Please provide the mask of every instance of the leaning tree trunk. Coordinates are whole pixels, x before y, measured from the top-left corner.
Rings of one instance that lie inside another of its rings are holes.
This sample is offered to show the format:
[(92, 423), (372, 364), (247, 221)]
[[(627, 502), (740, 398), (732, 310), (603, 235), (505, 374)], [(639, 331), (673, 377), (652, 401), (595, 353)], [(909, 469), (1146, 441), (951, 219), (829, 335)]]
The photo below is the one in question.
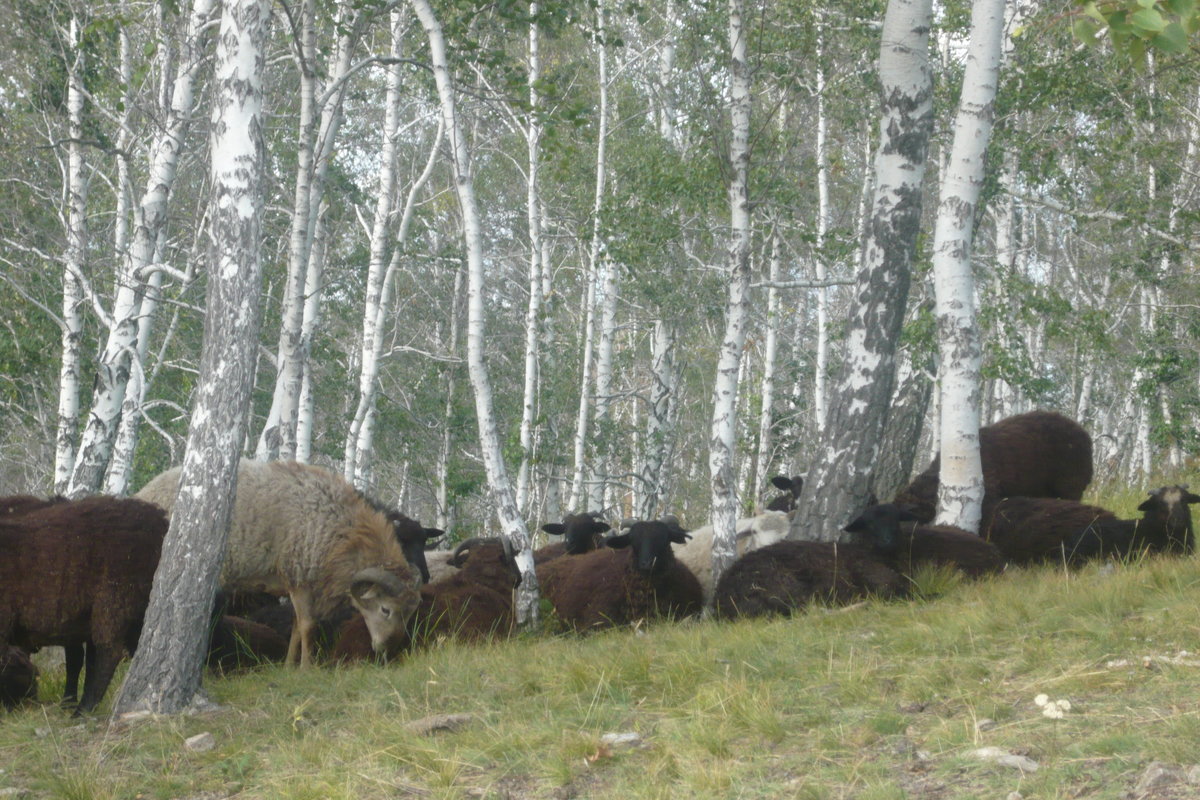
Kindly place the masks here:
[(446, 56), (446, 46), (442, 28), (427, 0), (409, 0), (429, 39), (432, 66), (451, 150), (454, 179), (462, 217), (464, 241), (468, 265), (468, 319), (467, 342), (469, 374), (475, 397), (481, 448), (493, 503), (505, 534), (511, 540), (522, 579), (517, 592), (516, 617), (520, 625), (533, 626), (538, 623), (538, 586), (533, 561), (530, 538), (516, 505), (514, 492), (506, 470), (494, 409), (491, 382), (485, 358), (484, 258), (481, 232), (473, 185), (469, 152), (456, 107), (456, 100)]
[(261, 218), (263, 204), (262, 79), (265, 64), (263, 50), (271, 14), (267, 0), (226, 0), (218, 38), (211, 148), (212, 210), (212, 245), (200, 376), (177, 499), (156, 575), (138, 649), (115, 704), (116, 713), (144, 710), (156, 713), (178, 713), (191, 704), (200, 686), (210, 616), (232, 515), (237, 463), (245, 432), (245, 409), (249, 401), (258, 337), (259, 317)]
[(920, 228), (921, 195), (929, 139), (933, 120), (931, 75), (928, 60), (928, 41), (932, 0), (890, 0), (883, 26), (879, 67), (883, 104), (879, 146), (875, 162), (875, 188), (847, 332), (846, 354), (813, 467), (809, 470), (789, 536), (795, 538), (826, 541), (837, 540), (841, 529), (868, 500), (879, 441), (886, 422), (894, 381), (896, 347), (907, 301), (911, 265)]
[(67, 492), (71, 496), (80, 496), (99, 490), (108, 466), (131, 370), (136, 349), (147, 270), (151, 268), (161, 229), (166, 223), (169, 195), (175, 180), (179, 158), (194, 108), (196, 74), (204, 63), (203, 52), (214, 0), (194, 0), (182, 51), (181, 66), (173, 84), (170, 113), (153, 146), (146, 190), (135, 213), (134, 233), (128, 255), (123, 261), (117, 283), (119, 288), (113, 303), (109, 333), (98, 367), (93, 401)]
[(66, 187), (67, 211), (66, 247), (64, 253), (61, 344), (54, 480), (54, 492), (61, 495), (67, 491), (76, 455), (80, 401), (80, 374), (82, 358), (83, 298), (82, 276), (87, 252), (87, 181), (83, 156), (83, 124), (84, 98), (82, 79), (84, 52), (79, 46), (80, 21), (73, 16), (69, 25), (73, 59), (68, 68), (68, 127)]
[(737, 417), (738, 382), (749, 315), (750, 253), (752, 231), (748, 184), (750, 159), (749, 143), (751, 102), (744, 8), (743, 0), (729, 0), (729, 42), (731, 50), (730, 95), (732, 121), (730, 151), (732, 174), (729, 190), (731, 221), (731, 240), (729, 246), (729, 272), (725, 331), (718, 362), (714, 389), (709, 461), (711, 484), (713, 538), (712, 551), (713, 582), (717, 582), (736, 557), (736, 522), (738, 507), (733, 471)]
[(935, 229), (933, 259), (942, 378), (941, 452), (937, 524), (953, 525), (971, 532), (979, 531), (984, 487), (979, 448), (981, 343), (975, 315), (975, 286), (971, 263), (974, 218), (984, 179), (985, 156), (992, 131), (1000, 62), (1005, 0), (975, 0), (972, 10), (971, 37), (948, 167), (942, 182), (942, 193)]

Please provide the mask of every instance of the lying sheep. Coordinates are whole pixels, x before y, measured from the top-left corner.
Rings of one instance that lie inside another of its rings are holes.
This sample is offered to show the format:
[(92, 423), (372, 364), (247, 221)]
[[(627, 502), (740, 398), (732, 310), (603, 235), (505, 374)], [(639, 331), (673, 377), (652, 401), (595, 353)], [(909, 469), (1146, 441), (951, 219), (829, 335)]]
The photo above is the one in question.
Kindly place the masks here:
[(631, 623), (638, 620), (659, 617), (680, 618), (699, 614), (703, 607), (703, 590), (693, 573), (676, 558), (671, 545), (685, 543), (689, 536), (674, 519), (632, 522), (627, 532), (606, 540), (607, 548), (575, 556), (547, 561), (537, 567), (537, 575), (544, 597), (550, 600), (559, 619), (575, 630), (583, 631)]
[[(292, 630), (286, 661), (308, 666), (313, 656), (313, 632), (318, 620), (327, 618), (343, 607), (347, 599), (363, 616), (376, 651), (386, 651), (405, 636), (404, 625), (417, 606), (420, 574), (410, 568), (388, 520), (340, 476), (318, 467), (292, 462), (240, 461), (237, 488), (227, 554), (220, 578), (224, 590), (259, 591), (289, 595), (297, 621)], [(136, 496), (170, 510), (176, 498), (180, 469), (175, 467), (152, 480)]]
[[(404, 645), (384, 655), (390, 659), (400, 651), (420, 648), (442, 639), (472, 641), (509, 634), (513, 625), (513, 591), (522, 579), (509, 543), (505, 538), (473, 538), (460, 543), (449, 560), (456, 572), (444, 579), (427, 584), (420, 589), (421, 601), (408, 626), (409, 636)], [(372, 656), (361, 618), (351, 618), (340, 629), (330, 657), (334, 660), (361, 660)]]
[[(997, 501), (1007, 497), (1048, 497), (1079, 501), (1091, 481), (1093, 473), (1091, 438), (1079, 424), (1056, 412), (1035, 411), (1010, 417), (980, 429), (980, 452), (984, 481), (983, 512), (985, 519)], [(940, 459), (935, 458), (929, 467), (896, 496), (894, 503), (911, 507), (921, 522), (929, 523), (935, 518), (939, 478)]]
[(997, 547), (979, 536), (956, 527), (914, 524), (917, 518), (909, 509), (893, 504), (877, 504), (869, 507), (842, 530), (858, 535), (860, 543), (870, 547), (877, 557), (903, 575), (910, 577), (919, 566), (925, 563), (955, 567), (972, 578), (1001, 572), (1005, 566), (1005, 558)]
[[(779, 511), (768, 511), (753, 517), (736, 520), (737, 552), (738, 557), (786, 538), (791, 520), (786, 513)], [(701, 585), (705, 604), (710, 604), (714, 591), (712, 565), (713, 527), (709, 524), (691, 532), (689, 541), (674, 546), (675, 555), (695, 576)]]
[(54, 503), (33, 511), (0, 518), (0, 619), (0, 647), (11, 643), (30, 651), (51, 644), (82, 654), (87, 643), (88, 653), (82, 698), (76, 713), (92, 710), (104, 695), (121, 658), (136, 648), (168, 522), (161, 508), (139, 500), (97, 496), (74, 501)]
[(1094, 526), (1115, 522), (1116, 518), (1111, 512), (1100, 507), (1069, 500), (1054, 498), (1009, 497), (997, 501), (981, 525), (980, 537), (994, 544), (1011, 564), (1022, 565), (1061, 559), (1065, 542)]
[(601, 512), (587, 512), (578, 514), (568, 514), (561, 523), (546, 523), (541, 526), (541, 530), (549, 534), (563, 537), (563, 541), (551, 543), (535, 550), (533, 554), (535, 565), (565, 555), (578, 555), (595, 550), (603, 544), (602, 534), (610, 530), (611, 526), (600, 518)]
[(220, 615), (212, 622), (206, 658), (206, 663), (209, 668), (222, 673), (227, 673), (267, 663), (281, 662), (286, 658), (289, 640), (268, 626), (240, 617), (229, 615)]
[(1167, 486), (1150, 493), (1150, 497), (1137, 507), (1144, 514), (1141, 520), (1102, 519), (1078, 531), (1063, 543), (1063, 552), (1067, 562), (1075, 564), (1094, 558), (1127, 558), (1136, 553), (1144, 551), (1189, 554), (1195, 551), (1195, 539), (1189, 506), (1200, 501), (1200, 497), (1188, 491), (1186, 486)]

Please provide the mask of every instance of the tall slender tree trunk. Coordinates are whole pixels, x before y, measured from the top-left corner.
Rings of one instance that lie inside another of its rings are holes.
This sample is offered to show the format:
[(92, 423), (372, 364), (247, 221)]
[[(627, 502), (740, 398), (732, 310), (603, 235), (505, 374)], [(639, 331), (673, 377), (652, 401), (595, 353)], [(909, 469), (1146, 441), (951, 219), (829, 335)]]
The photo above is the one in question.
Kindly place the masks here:
[[(828, 277), (824, 250), (828, 233), (830, 210), (829, 165), (826, 105), (826, 79), (824, 57), (824, 28), (819, 22), (816, 31), (817, 36), (815, 69), (816, 73), (817, 126), (816, 141), (818, 206), (815, 277), (818, 282), (824, 282)], [(829, 305), (830, 287), (821, 286), (816, 289), (816, 316), (817, 334), (813, 397), (813, 409), (818, 435), (823, 432), (828, 407)]]
[(640, 498), (637, 509), (637, 516), (642, 519), (654, 519), (661, 511), (665, 497), (666, 481), (666, 467), (674, 434), (673, 421), (678, 379), (675, 361), (675, 333), (673, 325), (666, 319), (655, 320), (652, 342), (651, 376), (653, 383), (650, 395), (644, 446), (644, 464), (641, 471)]
[(1005, 0), (975, 0), (972, 9), (971, 36), (948, 168), (943, 177), (941, 199), (936, 223), (933, 257), (942, 378), (941, 454), (937, 522), (977, 533), (981, 519), (984, 484), (979, 451), (981, 343), (975, 315), (975, 285), (971, 262), (974, 218), (984, 179), (985, 157), (992, 130), (1001, 54)]
[(88, 184), (83, 156), (83, 114), (85, 103), (82, 81), (85, 54), (79, 45), (81, 22), (74, 15), (68, 25), (72, 48), (72, 60), (68, 69), (68, 126), (66, 190), (67, 207), (65, 239), (61, 333), (61, 356), (56, 431), (54, 491), (59, 494), (66, 494), (75, 462), (79, 423), (83, 317), (83, 287), (80, 279), (84, 272), (88, 240), (87, 207)]
[(890, 0), (883, 26), (879, 67), (883, 104), (879, 146), (875, 161), (875, 186), (847, 332), (847, 349), (836, 392), (837, 402), (830, 405), (815, 464), (809, 470), (789, 536), (796, 538), (828, 541), (837, 539), (842, 528), (869, 498), (880, 437), (885, 425), (895, 377), (895, 352), (907, 300), (911, 264), (920, 227), (921, 194), (933, 117), (931, 76), (927, 57), (932, 0)]
[(202, 65), (208, 22), (213, 10), (213, 0), (194, 0), (181, 52), (180, 68), (173, 85), (170, 112), (153, 146), (146, 189), (135, 212), (135, 222), (129, 254), (122, 264), (117, 282), (118, 287), (111, 314), (112, 324), (99, 364), (93, 401), (67, 492), (71, 496), (80, 496), (98, 491), (108, 467), (135, 354), (147, 271), (151, 268), (161, 229), (166, 224), (169, 195), (175, 180), (179, 159), (194, 108), (195, 77)]
[(767, 473), (771, 465), (774, 445), (774, 411), (779, 327), (781, 323), (781, 303), (779, 290), (775, 284), (782, 278), (781, 238), (777, 229), (772, 231), (769, 261), (769, 280), (771, 284), (768, 290), (766, 334), (763, 350), (763, 371), (761, 385), (761, 406), (758, 425), (758, 444), (755, 460), (755, 469), (753, 497), (757, 500), (762, 498), (767, 482)]
[(710, 437), (709, 462), (711, 480), (713, 540), (712, 559), (713, 582), (717, 582), (736, 557), (736, 522), (738, 507), (733, 471), (734, 465), (738, 394), (738, 378), (744, 349), (749, 311), (750, 255), (752, 224), (748, 185), (750, 160), (749, 144), (751, 103), (745, 8), (742, 0), (730, 0), (728, 7), (729, 16), (731, 131), (730, 156), (732, 175), (729, 188), (731, 232), (728, 254), (729, 272), (725, 330), (717, 367), (713, 397), (713, 414)]
[(611, 412), (613, 393), (613, 364), (616, 330), (617, 280), (617, 266), (605, 257), (601, 267), (601, 289), (599, 303), (599, 326), (597, 347), (594, 415), (591, 440), (593, 447), (591, 462), (592, 476), (589, 486), (589, 509), (596, 510), (605, 508), (612, 454)]
[(212, 120), (212, 252), (200, 377), (177, 500), (153, 587), (139, 646), (115, 705), (117, 714), (138, 710), (176, 714), (191, 704), (200, 686), (209, 620), (232, 513), (237, 464), (245, 432), (245, 409), (249, 401), (258, 337), (259, 318), (261, 218), (263, 204), (262, 81), (270, 5), (264, 0), (225, 0), (218, 40), (215, 82), (217, 87)]
[(516, 617), (520, 625), (535, 626), (538, 621), (538, 586), (533, 561), (530, 537), (516, 505), (515, 495), (505, 467), (493, 402), (491, 381), (484, 355), (485, 329), (483, 245), (473, 185), (469, 152), (457, 111), (455, 94), (447, 61), (445, 41), (441, 26), (427, 0), (409, 0), (429, 39), (432, 65), (451, 151), (455, 185), (463, 223), (468, 269), (468, 327), (467, 334), (468, 368), (475, 399), (481, 447), (493, 503), (503, 530), (517, 553), (517, 563), (522, 579), (517, 592)]

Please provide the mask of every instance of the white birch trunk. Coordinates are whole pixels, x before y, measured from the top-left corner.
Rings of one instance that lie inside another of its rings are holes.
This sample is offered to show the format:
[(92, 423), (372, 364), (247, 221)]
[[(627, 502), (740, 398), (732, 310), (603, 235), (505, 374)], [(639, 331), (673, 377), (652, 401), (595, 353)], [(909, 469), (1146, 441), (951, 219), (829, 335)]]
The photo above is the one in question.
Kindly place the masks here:
[(592, 464), (593, 479), (590, 483), (588, 508), (593, 511), (606, 507), (606, 496), (611, 465), (611, 410), (613, 390), (612, 372), (615, 340), (617, 287), (616, 265), (606, 258), (601, 266), (601, 296), (599, 302), (599, 332), (597, 345), (594, 414), (591, 440), (593, 445)]
[(79, 276), (84, 274), (88, 235), (86, 210), (88, 185), (83, 156), (83, 122), (84, 98), (81, 73), (84, 68), (84, 54), (79, 46), (80, 21), (72, 15), (69, 27), (72, 60), (68, 68), (68, 128), (66, 190), (67, 208), (67, 229), (65, 233), (61, 335), (61, 355), (56, 430), (54, 490), (58, 495), (66, 493), (75, 461), (79, 422), (83, 316), (82, 312), (83, 290)]
[(263, 204), (262, 97), (263, 52), (271, 10), (266, 0), (226, 0), (218, 39), (211, 149), (213, 195), (211, 264), (199, 382), (177, 500), (154, 584), (138, 649), (115, 704), (115, 712), (179, 713), (191, 704), (200, 686), (209, 619), (231, 520), (238, 459), (244, 437), (244, 410), (249, 401), (259, 327), (261, 217)]
[[(438, 458), (436, 495), (437, 499), (437, 523), (434, 527), (444, 530), (451, 530), (453, 525), (453, 515), (449, 500), (449, 477), (453, 427), (451, 423), (454, 415), (454, 401), (457, 391), (457, 370), (449, 367), (446, 371), (445, 398), (441, 441)], [(449, 338), (446, 349), (447, 354), (456, 354), (459, 349), (460, 327), (460, 298), (462, 294), (463, 270), (459, 268), (456, 272), (450, 307), (450, 323)]]
[(879, 70), (883, 103), (879, 145), (876, 156), (873, 200), (849, 322), (845, 362), (826, 418), (825, 431), (804, 485), (789, 535), (795, 538), (830, 541), (838, 538), (842, 527), (863, 507), (870, 493), (873, 471), (895, 380), (895, 351), (907, 301), (910, 267), (920, 226), (921, 194), (932, 121), (932, 84), (927, 55), (932, 0), (890, 0), (883, 27)]
[(736, 523), (738, 507), (733, 471), (735, 454), (739, 371), (742, 360), (749, 314), (750, 250), (752, 233), (748, 183), (750, 158), (749, 143), (751, 106), (750, 75), (747, 53), (747, 32), (744, 28), (744, 5), (742, 0), (729, 0), (729, 14), (731, 132), (730, 155), (732, 174), (729, 188), (731, 232), (728, 254), (729, 272), (725, 330), (715, 377), (709, 459), (712, 494), (712, 519), (713, 531), (712, 560), (713, 580), (715, 584), (736, 558)]
[(166, 221), (169, 195), (175, 179), (179, 159), (194, 108), (194, 91), (196, 75), (203, 63), (207, 25), (213, 9), (213, 0), (194, 0), (181, 52), (181, 66), (173, 84), (170, 113), (153, 146), (146, 189), (135, 212), (135, 222), (131, 246), (117, 281), (118, 288), (111, 313), (112, 325), (99, 363), (93, 400), (67, 493), (72, 497), (93, 493), (99, 489), (110, 460), (136, 347), (147, 268), (152, 264), (160, 232)]
[(1001, 53), (1005, 0), (975, 0), (972, 9), (971, 36), (948, 168), (943, 178), (941, 197), (936, 223), (933, 259), (942, 378), (941, 458), (937, 522), (977, 533), (981, 519), (984, 484), (979, 451), (981, 343), (975, 316), (975, 290), (971, 259), (974, 219), (984, 179), (985, 157), (992, 130)]
[(484, 263), (482, 240), (474, 193), (469, 153), (456, 107), (456, 100), (446, 57), (446, 47), (442, 29), (427, 0), (410, 1), (429, 39), (432, 65), (451, 151), (455, 185), (463, 222), (468, 268), (468, 319), (467, 342), (469, 374), (475, 398), (482, 453), (491, 492), (491, 497), (504, 533), (510, 539), (522, 578), (518, 588), (515, 615), (520, 626), (535, 626), (538, 621), (538, 585), (534, 568), (530, 538), (516, 505), (514, 492), (506, 471), (494, 409), (490, 377), (484, 356), (485, 320), (483, 275)]
[[(536, 21), (529, 25), (528, 81), (530, 110), (526, 132), (527, 142), (527, 220), (530, 250), (528, 279), (529, 297), (525, 321), (524, 379), (520, 433), (521, 461), (517, 478), (516, 501), (521, 514), (528, 515), (531, 475), (531, 463), (534, 457), (534, 422), (537, 409), (540, 380), (539, 367), (539, 345), (542, 334), (543, 264), (540, 183), (541, 139), (542, 135), (541, 98), (536, 84), (540, 79), (540, 47), (538, 25)], [(530, 16), (536, 20), (540, 5), (534, 0), (530, 5)]]
[[(830, 211), (829, 178), (829, 159), (827, 141), (828, 124), (825, 105), (826, 81), (824, 58), (824, 27), (818, 23), (816, 33), (816, 89), (817, 111), (816, 150), (817, 168), (818, 206), (815, 276), (818, 282), (825, 282), (828, 277), (824, 251), (828, 231)], [(816, 289), (816, 316), (817, 334), (813, 397), (813, 408), (818, 436), (823, 432), (827, 412), (829, 337), (829, 287), (822, 286)]]
[(779, 233), (776, 229), (772, 234), (769, 261), (769, 278), (771, 285), (768, 289), (767, 318), (763, 356), (763, 371), (761, 385), (761, 406), (758, 425), (758, 445), (755, 461), (756, 466), (754, 480), (753, 497), (761, 501), (768, 480), (767, 473), (772, 463), (772, 454), (774, 446), (774, 411), (777, 358), (781, 305), (779, 289), (775, 285), (782, 277), (781, 241)]
[(644, 446), (644, 463), (641, 473), (641, 497), (635, 514), (642, 519), (654, 519), (661, 512), (665, 493), (665, 469), (673, 435), (673, 408), (677, 391), (677, 375), (674, 361), (675, 345), (675, 333), (672, 324), (663, 318), (655, 321), (652, 345), (651, 377), (654, 385), (651, 390)]
[(680, 146), (676, 122), (677, 111), (674, 95), (674, 76), (677, 46), (678, 11), (674, 0), (666, 0), (664, 12), (664, 34), (658, 61), (658, 100), (656, 107), (659, 133), (665, 141)]

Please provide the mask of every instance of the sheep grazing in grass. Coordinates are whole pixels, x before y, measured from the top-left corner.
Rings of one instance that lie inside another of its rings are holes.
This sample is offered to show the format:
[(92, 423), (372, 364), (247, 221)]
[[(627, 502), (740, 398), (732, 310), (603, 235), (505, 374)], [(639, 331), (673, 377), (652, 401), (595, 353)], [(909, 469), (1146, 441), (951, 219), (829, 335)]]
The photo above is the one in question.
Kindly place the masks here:
[(541, 526), (541, 530), (549, 534), (563, 537), (562, 541), (549, 544), (537, 549), (533, 554), (536, 565), (564, 555), (577, 555), (596, 550), (603, 543), (602, 534), (610, 530), (611, 526), (600, 518), (600, 512), (588, 512), (577, 514), (568, 514), (561, 523), (546, 523)]
[(870, 547), (856, 544), (785, 540), (751, 552), (737, 560), (718, 582), (714, 593), (714, 612), (720, 618), (754, 617), (777, 614), (788, 615), (813, 602), (844, 604), (870, 596), (889, 597), (903, 594), (908, 586), (905, 578), (881, 560)]
[(911, 577), (917, 567), (926, 563), (953, 566), (972, 578), (1003, 571), (1006, 559), (995, 545), (970, 532), (951, 526), (916, 524), (916, 517), (909, 509), (893, 504), (878, 504), (869, 507), (842, 530), (858, 535), (860, 543), (871, 548), (878, 557), (903, 575)]
[(606, 540), (607, 548), (575, 556), (547, 561), (537, 567), (537, 576), (545, 597), (550, 600), (558, 619), (575, 630), (584, 631), (632, 623), (639, 620), (660, 617), (680, 618), (699, 614), (703, 606), (703, 594), (700, 584), (690, 570), (675, 557), (671, 545), (685, 543), (689, 536), (672, 517), (664, 520), (632, 522), (626, 532)]
[[(257, 462), (242, 459), (238, 471), (238, 481), (227, 554), (221, 575), (221, 588), (234, 591), (262, 591), (289, 596), (295, 615), (287, 656), (288, 663), (310, 664), (313, 656), (313, 632), (318, 621), (333, 616), (349, 601), (363, 616), (376, 651), (386, 651), (405, 636), (405, 624), (417, 605), (420, 574), (409, 566), (389, 520), (341, 477), (319, 467), (291, 462)], [(180, 471), (177, 467), (154, 478), (136, 495), (170, 510), (175, 502)]]
[[(1056, 412), (1035, 411), (1010, 417), (980, 429), (980, 449), (985, 489), (983, 502), (985, 519), (998, 500), (1009, 497), (1047, 497), (1079, 501), (1091, 481), (1093, 473), (1091, 437), (1079, 424)], [(940, 460), (936, 457), (931, 465), (895, 497), (894, 503), (911, 507), (921, 523), (932, 522), (936, 512)]]
[[(420, 591), (421, 601), (409, 624), (409, 637), (403, 646), (383, 655), (386, 659), (395, 656), (399, 651), (421, 648), (443, 639), (473, 641), (510, 634), (513, 624), (513, 591), (521, 579), (510, 544), (506, 538), (473, 538), (460, 543), (449, 560), (456, 572), (446, 578), (423, 586)], [(340, 629), (330, 657), (334, 661), (361, 660), (372, 656), (361, 618), (349, 619)]]
[(75, 681), (87, 646), (87, 668), (77, 713), (92, 710), (101, 700), (123, 655), (136, 649), (168, 520), (160, 508), (140, 500), (97, 496), (74, 501), (56, 502), (26, 513), (0, 517), (0, 621), (0, 647), (11, 644), (30, 651), (49, 645), (63, 646), (69, 654), (76, 652)]
[(1066, 542), (1095, 526), (1118, 522), (1115, 516), (1106, 509), (1074, 501), (1055, 498), (1009, 497), (997, 501), (983, 520), (979, 536), (995, 545), (1011, 564), (1021, 565), (1061, 559)]
[(37, 669), (26, 652), (20, 648), (9, 645), (0, 645), (0, 706), (11, 710), (24, 701), (36, 699), (37, 691)]
[[(737, 543), (737, 553), (739, 557), (745, 554), (782, 540), (788, 535), (790, 517), (782, 511), (768, 511), (753, 517), (738, 519), (735, 524)], [(714, 590), (712, 564), (713, 526), (707, 525), (690, 532), (689, 541), (673, 546), (676, 557), (695, 575), (702, 588), (704, 601), (707, 605), (711, 600)]]
[(1192, 493), (1184, 486), (1165, 486), (1153, 492), (1137, 508), (1144, 513), (1141, 520), (1102, 519), (1078, 531), (1063, 543), (1063, 554), (1069, 563), (1078, 563), (1095, 558), (1127, 558), (1139, 552), (1159, 552), (1189, 554), (1195, 551), (1195, 539), (1189, 505), (1200, 502), (1200, 496)]
[(794, 510), (801, 493), (804, 481), (802, 476), (793, 476), (789, 478), (785, 476), (773, 476), (771, 480), (771, 484), (785, 493), (770, 500), (767, 506), (767, 510), (774, 511), (788, 512)]

